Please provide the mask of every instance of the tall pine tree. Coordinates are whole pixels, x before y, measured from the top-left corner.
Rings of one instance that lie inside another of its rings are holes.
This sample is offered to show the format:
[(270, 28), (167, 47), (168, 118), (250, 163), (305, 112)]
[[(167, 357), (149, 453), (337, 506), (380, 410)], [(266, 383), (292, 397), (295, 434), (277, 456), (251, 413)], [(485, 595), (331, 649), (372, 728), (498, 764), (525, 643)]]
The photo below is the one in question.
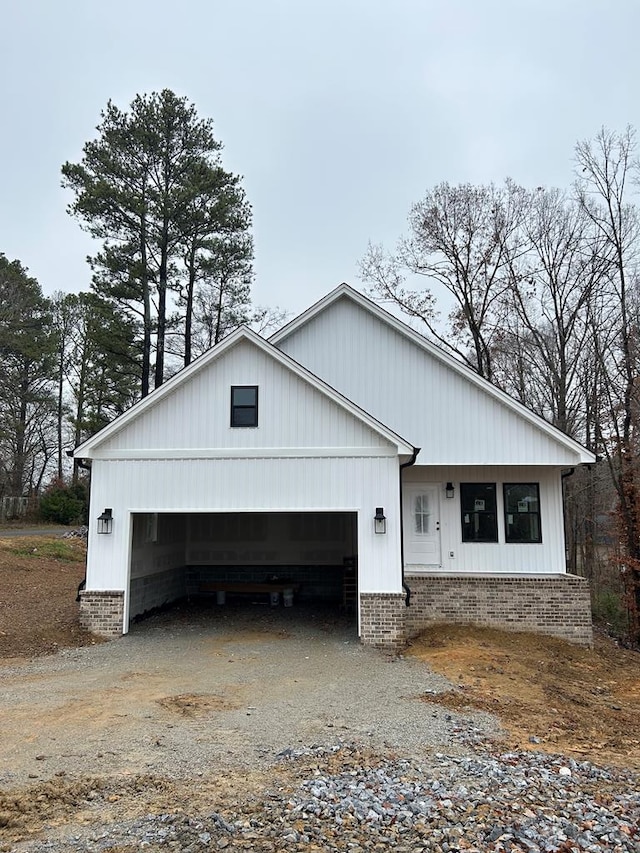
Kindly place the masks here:
[[(161, 92), (136, 97), (126, 113), (109, 101), (98, 127), (98, 138), (85, 144), (81, 163), (63, 165), (63, 184), (75, 195), (69, 210), (92, 236), (103, 242), (101, 250), (90, 259), (94, 274), (92, 287), (118, 311), (124, 311), (140, 329), (140, 391), (143, 396), (163, 382), (166, 375), (165, 355), (168, 335), (182, 328), (184, 361), (190, 360), (194, 300), (200, 282), (211, 278), (219, 239), (248, 241), (251, 215), (238, 177), (222, 169), (220, 159), (221, 143), (214, 138), (212, 120), (199, 118), (194, 105), (166, 89)], [(170, 329), (172, 305), (177, 309)]]

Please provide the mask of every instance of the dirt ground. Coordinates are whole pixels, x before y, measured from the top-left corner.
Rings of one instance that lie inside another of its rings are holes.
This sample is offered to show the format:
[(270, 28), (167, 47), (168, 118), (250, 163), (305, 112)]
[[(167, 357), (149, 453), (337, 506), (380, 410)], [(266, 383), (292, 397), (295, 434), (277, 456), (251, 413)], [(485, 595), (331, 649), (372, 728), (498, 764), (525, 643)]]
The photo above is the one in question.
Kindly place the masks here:
[[(420, 659), (456, 684), (459, 690), (423, 696), (426, 702), (437, 702), (455, 710), (478, 709), (497, 715), (507, 733), (505, 746), (564, 753), (600, 764), (612, 764), (640, 770), (640, 653), (618, 648), (612, 640), (597, 634), (595, 648), (586, 649), (539, 636), (439, 625), (411, 643), (405, 655)], [(85, 543), (76, 539), (64, 539), (49, 537), (0, 539), (0, 666), (67, 648), (100, 642), (78, 627), (77, 587), (84, 576)], [(0, 850), (11, 850), (13, 840), (35, 834), (43, 824), (64, 826), (72, 813), (76, 822), (95, 820), (95, 812), (78, 812), (78, 803), (89, 799), (114, 814), (140, 813), (140, 809), (172, 809), (190, 801), (215, 797), (221, 804), (234, 802), (240, 789), (245, 799), (281, 770), (202, 778), (196, 787), (176, 778), (173, 782), (136, 774), (113, 783), (96, 768), (96, 775), (71, 780), (62, 771), (50, 779), (39, 776), (28, 791), (0, 791)], [(173, 694), (171, 711), (186, 718), (199, 716), (198, 696), (186, 690)], [(12, 814), (11, 823), (5, 822), (7, 845), (2, 844), (3, 815)], [(230, 709), (237, 704), (231, 694), (222, 698)]]
[(598, 763), (607, 763), (640, 770), (640, 653), (619, 648), (612, 639), (596, 632), (593, 649), (585, 649), (562, 641), (527, 633), (515, 634), (463, 626), (436, 626), (411, 643), (409, 652), (455, 683), (459, 690), (425, 698), (459, 711), (468, 707), (495, 713), (508, 733), (508, 742), (513, 747), (563, 753)]
[(80, 628), (78, 622), (78, 606), (75, 600), (78, 585), (84, 577), (86, 548), (83, 539), (63, 539), (58, 536), (49, 536), (5, 538), (0, 535), (0, 659), (15, 658), (26, 658), (54, 652), (60, 648), (87, 645), (97, 640)]

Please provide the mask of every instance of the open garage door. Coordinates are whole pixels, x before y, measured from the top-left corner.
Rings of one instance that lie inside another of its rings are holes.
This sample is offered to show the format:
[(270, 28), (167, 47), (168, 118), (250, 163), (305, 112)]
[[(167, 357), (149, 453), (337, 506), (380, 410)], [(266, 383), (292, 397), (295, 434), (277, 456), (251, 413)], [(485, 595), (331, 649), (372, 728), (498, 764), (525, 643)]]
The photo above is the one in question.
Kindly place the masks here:
[(357, 610), (357, 516), (355, 512), (274, 512), (262, 513), (217, 512), (181, 514), (134, 513), (130, 569), (129, 620), (174, 601), (207, 597), (221, 604), (262, 602), (280, 606), (302, 605), (334, 608), (355, 614)]

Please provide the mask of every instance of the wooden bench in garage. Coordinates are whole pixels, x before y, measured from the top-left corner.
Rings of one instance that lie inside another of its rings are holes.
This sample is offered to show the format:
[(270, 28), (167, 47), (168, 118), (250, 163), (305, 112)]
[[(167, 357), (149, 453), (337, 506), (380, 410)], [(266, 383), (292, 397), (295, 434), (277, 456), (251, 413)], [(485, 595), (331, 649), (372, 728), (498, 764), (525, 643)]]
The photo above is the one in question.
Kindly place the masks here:
[(220, 581), (216, 582), (204, 582), (199, 585), (199, 593), (211, 593), (224, 592), (232, 594), (238, 593), (257, 594), (269, 594), (273, 592), (283, 593), (290, 590), (297, 594), (300, 588), (300, 584), (289, 582), (231, 582)]

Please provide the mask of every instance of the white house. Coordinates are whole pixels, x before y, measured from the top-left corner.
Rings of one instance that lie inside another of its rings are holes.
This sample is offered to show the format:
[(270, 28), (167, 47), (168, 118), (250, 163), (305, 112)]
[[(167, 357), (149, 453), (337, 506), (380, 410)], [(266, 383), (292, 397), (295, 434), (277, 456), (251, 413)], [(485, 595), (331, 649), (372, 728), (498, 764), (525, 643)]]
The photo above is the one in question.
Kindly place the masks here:
[(92, 462), (91, 511), (86, 587), (81, 596), (81, 619), (90, 630), (110, 636), (127, 632), (131, 618), (156, 606), (201, 590), (255, 591), (274, 577), (296, 589), (299, 598), (353, 605), (362, 642), (394, 647), (433, 621), (471, 622), (552, 633), (583, 644), (592, 641), (587, 581), (566, 573), (561, 480), (578, 465), (595, 461), (590, 452), (424, 339), (418, 333), (346, 285), (342, 285), (266, 341), (246, 328), (236, 331), (77, 449), (74, 456)]

